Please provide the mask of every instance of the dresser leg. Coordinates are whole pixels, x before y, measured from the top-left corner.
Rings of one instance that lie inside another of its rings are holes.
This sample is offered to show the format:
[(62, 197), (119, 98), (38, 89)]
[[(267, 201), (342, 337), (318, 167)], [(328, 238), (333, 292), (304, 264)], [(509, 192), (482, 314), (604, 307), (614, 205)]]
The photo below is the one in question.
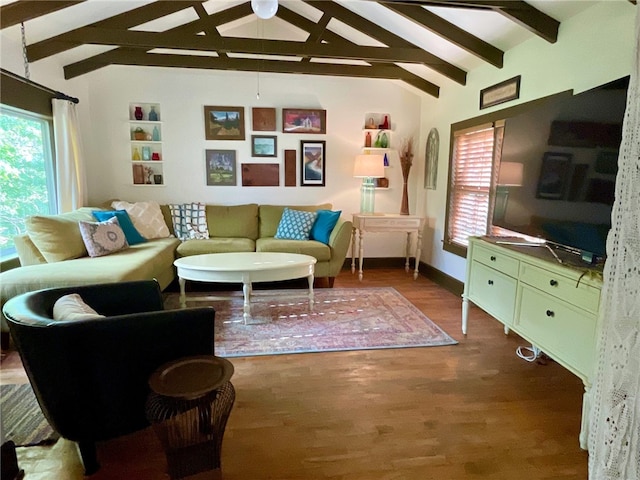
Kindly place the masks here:
[(465, 295), (464, 297), (463, 295), (462, 308), (462, 332), (465, 336), (467, 333), (468, 311), (469, 307), (469, 302)]

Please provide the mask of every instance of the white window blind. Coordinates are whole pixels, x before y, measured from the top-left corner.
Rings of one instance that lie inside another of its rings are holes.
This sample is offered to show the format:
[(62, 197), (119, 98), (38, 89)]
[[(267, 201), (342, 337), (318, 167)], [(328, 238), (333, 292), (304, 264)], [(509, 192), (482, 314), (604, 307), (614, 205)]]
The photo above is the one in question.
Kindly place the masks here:
[(496, 179), (498, 162), (494, 162), (494, 156), (499, 157), (501, 150), (503, 125), (486, 124), (454, 133), (454, 148), (452, 160), (452, 169), (449, 202), (449, 215), (447, 242), (467, 247), (468, 243), (468, 236), (483, 235), (489, 233), (489, 220), (492, 209), (490, 200), (492, 187)]

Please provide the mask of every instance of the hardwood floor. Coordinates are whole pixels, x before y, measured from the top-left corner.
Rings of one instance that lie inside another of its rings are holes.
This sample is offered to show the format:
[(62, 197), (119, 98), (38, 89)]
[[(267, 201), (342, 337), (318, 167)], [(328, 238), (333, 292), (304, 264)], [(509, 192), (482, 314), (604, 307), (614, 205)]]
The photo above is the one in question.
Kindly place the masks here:
[[(551, 360), (546, 365), (525, 362), (515, 355), (516, 347), (527, 343), (512, 333), (505, 337), (501, 324), (474, 306), (470, 311), (469, 332), (466, 338), (460, 332), (461, 299), (421, 276), (416, 281), (401, 269), (368, 269), (361, 283), (346, 270), (336, 278), (335, 287), (393, 286), (460, 343), (453, 346), (234, 358), (236, 398), (224, 438), (222, 468), (224, 480), (299, 479), (371, 480), (394, 479), (481, 479), (503, 480), (526, 479), (586, 479), (588, 455), (578, 445), (583, 387), (579, 379)], [(152, 480), (168, 478), (162, 449), (150, 428), (134, 434), (100, 444), (98, 454), (102, 468), (91, 480), (123, 479)], [(61, 439), (54, 447), (18, 448), (19, 462), (30, 480), (51, 479), (70, 480), (83, 478), (73, 443)], [(14, 351), (2, 360), (1, 383), (27, 381)], [(197, 478), (216, 478), (206, 475)]]

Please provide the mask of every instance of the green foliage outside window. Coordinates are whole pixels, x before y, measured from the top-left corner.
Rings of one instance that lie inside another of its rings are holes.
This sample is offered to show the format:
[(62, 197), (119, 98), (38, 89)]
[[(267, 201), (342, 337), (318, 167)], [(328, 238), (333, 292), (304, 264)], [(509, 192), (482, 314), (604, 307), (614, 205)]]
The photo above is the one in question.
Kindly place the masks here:
[(43, 119), (15, 113), (11, 110), (3, 109), (0, 113), (0, 255), (4, 256), (14, 252), (13, 237), (25, 231), (24, 219), (30, 215), (51, 213), (47, 173), (51, 156), (49, 129), (49, 122)]

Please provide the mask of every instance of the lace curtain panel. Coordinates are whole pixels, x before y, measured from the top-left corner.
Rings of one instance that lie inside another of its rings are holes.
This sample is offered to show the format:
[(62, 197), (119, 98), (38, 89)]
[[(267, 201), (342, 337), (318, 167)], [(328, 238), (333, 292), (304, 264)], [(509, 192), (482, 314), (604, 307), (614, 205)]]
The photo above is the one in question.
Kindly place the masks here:
[(634, 65), (632, 69), (619, 158), (615, 200), (612, 213), (612, 227), (607, 240), (607, 261), (605, 267), (600, 316), (602, 327), (599, 340), (595, 382), (592, 392), (589, 444), (589, 480), (640, 480), (640, 85), (640, 8), (636, 8), (636, 16)]

